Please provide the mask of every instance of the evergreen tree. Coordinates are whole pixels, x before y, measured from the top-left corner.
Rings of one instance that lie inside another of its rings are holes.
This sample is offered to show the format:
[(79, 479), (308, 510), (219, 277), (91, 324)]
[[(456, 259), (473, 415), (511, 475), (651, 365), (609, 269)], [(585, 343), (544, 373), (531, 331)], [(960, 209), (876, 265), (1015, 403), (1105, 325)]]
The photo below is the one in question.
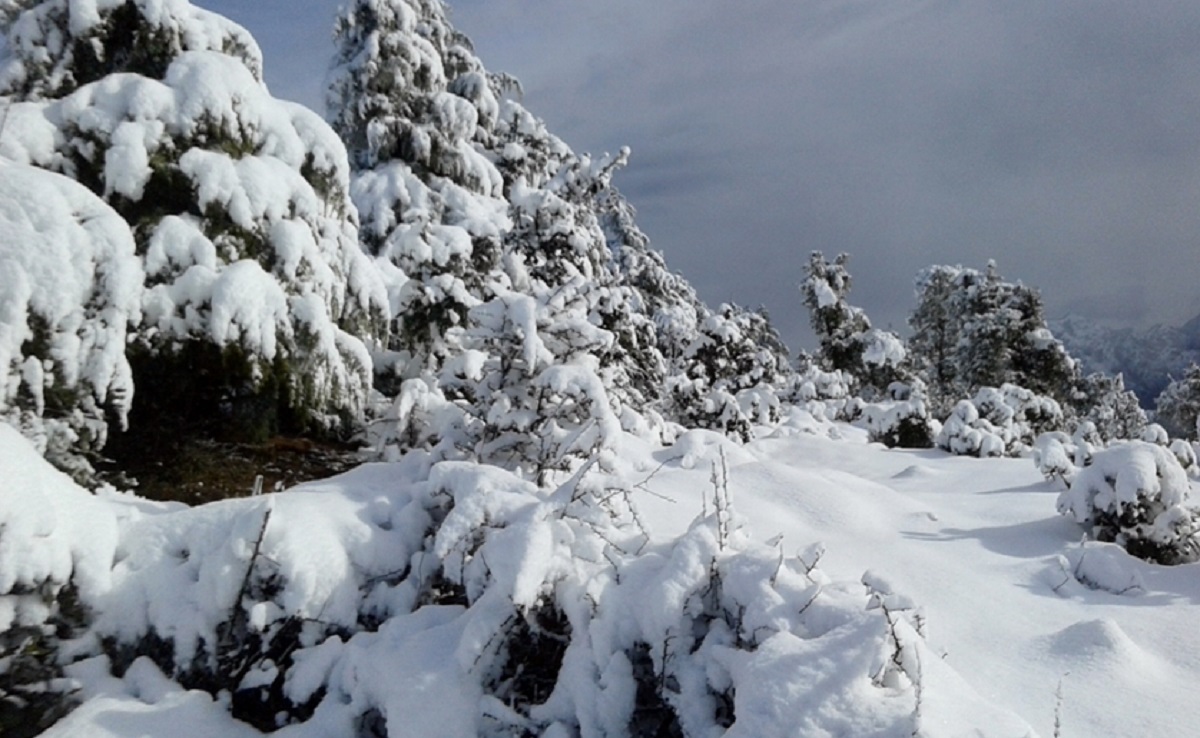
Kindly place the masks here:
[(912, 360), (929, 386), (935, 410), (942, 415), (955, 398), (970, 397), (981, 388), (1012, 384), (1049, 397), (1070, 408), (1079, 401), (1080, 374), (1077, 365), (1047, 327), (1039, 292), (1022, 284), (1006, 282), (991, 261), (984, 272), (957, 266), (932, 266), (917, 275), (917, 306), (909, 320), (914, 333), (910, 344)]
[(907, 351), (902, 340), (894, 333), (873, 328), (862, 309), (848, 304), (846, 299), (851, 286), (851, 277), (846, 267), (848, 254), (840, 254), (831, 265), (821, 252), (813, 252), (805, 271), (805, 280), (799, 287), (810, 313), (810, 321), (820, 343), (817, 359), (824, 370), (843, 372), (857, 381), (859, 393), (869, 399), (885, 397), (893, 383), (906, 383), (911, 379)]
[(354, 171), (352, 193), (361, 218), (363, 244), (378, 260), (389, 282), (394, 316), (391, 348), (398, 353), (402, 376), (415, 376), (423, 371), (436, 373), (448, 358), (461, 351), (461, 338), (469, 310), (489, 298), (500, 283), (497, 273), (502, 237), (510, 228), (501, 175), (480, 149), (499, 112), (497, 88), (471, 50), (469, 41), (450, 26), (441, 0), (358, 0), (342, 10), (335, 28), (337, 51), (328, 97), (329, 118), (346, 144)]
[[(698, 336), (699, 325), (706, 310), (692, 286), (682, 277), (669, 271), (661, 253), (651, 249), (649, 240), (636, 224), (634, 209), (616, 189), (611, 186), (597, 196), (598, 214), (621, 284), (633, 288), (644, 313), (653, 324), (659, 355), (668, 363), (679, 358)], [(648, 384), (655, 380), (651, 375), (647, 380)]]
[(134, 389), (125, 349), (128, 331), (138, 320), (143, 275), (128, 225), (94, 194), (66, 177), (30, 167), (0, 162), (0, 324), (0, 418), (22, 431), (48, 460), (84, 482), (93, 471), (89, 459), (106, 444), (110, 419), (119, 429), (126, 426)]
[(918, 372), (925, 378), (935, 414), (944, 418), (955, 398), (955, 382), (957, 375), (956, 353), (961, 321), (954, 308), (957, 278), (962, 268), (936, 265), (921, 271), (915, 281), (917, 305), (908, 322), (912, 331), (909, 348)]
[(601, 460), (622, 429), (601, 377), (600, 358), (614, 337), (588, 321), (585, 302), (577, 299), (551, 304), (527, 295), (506, 292), (473, 310), (472, 348), (485, 357), (471, 388), (474, 403), (470, 413), (479, 420), (474, 459), (522, 472), (540, 486), (551, 484), (555, 472), (568, 472), (587, 460)]
[(1106, 442), (1137, 439), (1148, 422), (1145, 411), (1141, 408), (1137, 396), (1125, 388), (1123, 375), (1112, 376), (1101, 373), (1094, 373), (1085, 377), (1081, 385), (1082, 398), (1078, 406), (1084, 409), (1082, 417), (1094, 425), (1102, 440)]
[(1193, 363), (1180, 379), (1173, 379), (1167, 387), (1156, 399), (1156, 407), (1155, 420), (1165, 426), (1172, 435), (1194, 439), (1200, 431), (1197, 424), (1200, 419), (1200, 365)]
[(669, 415), (686, 426), (716, 429), (747, 441), (751, 437), (750, 421), (778, 422), (780, 411), (778, 397), (792, 373), (787, 350), (772, 326), (764, 310), (752, 311), (728, 303), (705, 318), (695, 339), (674, 364), (675, 368), (668, 380), (670, 395), (668, 405)]
[(141, 296), (142, 318), (128, 351), (137, 394), (130, 425), (157, 438), (153, 425), (168, 420), (183, 434), (224, 434), (243, 438), (284, 431), (342, 432), (361, 424), (371, 378), (369, 347), (382, 336), (386, 302), (377, 274), (358, 246), (344, 145), (318, 116), (297, 105), (272, 99), (261, 80), (261, 58), (251, 35), (229, 21), (178, 0), (94, 4), (47, 0), (20, 12), (8, 26), (7, 56), (0, 65), (0, 88), (16, 102), (10, 107), (12, 148), (25, 163), (63, 172), (105, 199), (131, 226), (146, 277)]
[(811, 325), (819, 341), (817, 360), (825, 370), (839, 370), (855, 374), (861, 366), (863, 346), (858, 337), (872, 327), (862, 310), (847, 303), (846, 299), (851, 287), (851, 277), (846, 267), (848, 254), (839, 254), (831, 265), (820, 252), (814, 250), (805, 269), (805, 278), (800, 287), (804, 303), (809, 310)]

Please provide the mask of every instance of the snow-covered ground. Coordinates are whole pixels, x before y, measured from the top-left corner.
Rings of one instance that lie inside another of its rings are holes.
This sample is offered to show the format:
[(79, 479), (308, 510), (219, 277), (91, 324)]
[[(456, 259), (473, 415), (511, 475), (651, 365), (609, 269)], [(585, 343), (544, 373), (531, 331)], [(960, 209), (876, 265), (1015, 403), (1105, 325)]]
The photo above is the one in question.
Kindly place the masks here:
[[(889, 450), (868, 443), (861, 429), (815, 421), (801, 413), (744, 447), (707, 432), (691, 431), (665, 449), (626, 437), (613, 462), (652, 538), (643, 548), (673, 562), (699, 516), (713, 513), (713, 465), (724, 453), (734, 526), (750, 552), (779, 549), (787, 559), (771, 580), (792, 630), (763, 640), (749, 657), (719, 657), (738, 686), (736, 735), (1147, 737), (1193, 735), (1200, 731), (1200, 627), (1200, 563), (1170, 568), (1135, 560), (1113, 545), (1081, 543), (1081, 528), (1054, 510), (1058, 490), (1026, 459), (973, 459), (932, 451)], [(181, 644), (200, 640), (237, 588), (268, 509), (272, 531), (261, 542), (291, 584), (279, 601), (325, 621), (354, 620), (354, 611), (340, 611), (375, 569), (413, 556), (405, 529), (425, 524), (406, 502), (420, 495), (402, 488), (414, 465), (371, 464), (333, 479), (270, 496), (187, 509), (162, 507), (119, 494), (88, 498), (43, 464), (16, 434), (0, 427), (0, 525), (35, 527), (43, 548), (19, 552), (20, 536), (0, 536), (0, 579), (31, 575), (28, 568), (70, 568), (111, 611), (98, 613), (98, 628), (134, 633), (148, 621)], [(462, 654), (488, 618), (443, 605), (388, 622), (375, 633), (307, 648), (291, 689), (301, 696), (340, 669), (346, 704), (364, 698), (408, 719), (388, 722), (389, 735), (468, 736), (476, 731), (483, 697), (467, 682)], [(72, 668), (87, 698), (81, 707), (45, 734), (51, 738), (162, 735), (190, 738), (260, 735), (230, 718), (222, 699), (180, 689), (146, 659), (136, 661), (121, 680), (108, 676), (102, 657)], [(521, 530), (513, 484), (502, 476), (458, 467), (441, 473), (442, 486), (489, 486), (511, 501), (471, 512), (462, 496), (442, 528), (509, 514), (508, 531)], [(894, 630), (906, 653), (915, 654), (920, 679), (880, 680), (870, 651), (886, 640), (888, 608), (925, 637)], [(555, 544), (523, 547), (511, 597), (538, 599), (521, 588), (553, 579)], [(338, 707), (321, 707), (312, 719), (279, 732), (287, 736), (338, 735)], [(796, 616), (794, 602), (830, 597), (827, 632)], [(618, 641), (617, 626), (595, 614), (591, 634), (594, 657), (606, 636)], [(650, 565), (627, 567), (622, 586), (639, 577), (674, 581)], [(620, 702), (619, 689), (595, 690), (597, 725), (605, 722), (605, 698)], [(634, 619), (667, 610), (649, 598), (629, 611)], [(112, 571), (83, 557), (105, 555), (111, 549)], [(864, 580), (886, 607), (871, 611)], [(598, 608), (632, 606), (597, 596)], [(264, 604), (249, 616), (271, 620)], [(556, 723), (545, 735), (572, 734)], [(725, 586), (736, 590), (731, 563)], [(498, 580), (506, 562), (492, 560)], [(752, 573), (754, 558), (737, 563)], [(450, 561), (456, 549), (439, 544)]]

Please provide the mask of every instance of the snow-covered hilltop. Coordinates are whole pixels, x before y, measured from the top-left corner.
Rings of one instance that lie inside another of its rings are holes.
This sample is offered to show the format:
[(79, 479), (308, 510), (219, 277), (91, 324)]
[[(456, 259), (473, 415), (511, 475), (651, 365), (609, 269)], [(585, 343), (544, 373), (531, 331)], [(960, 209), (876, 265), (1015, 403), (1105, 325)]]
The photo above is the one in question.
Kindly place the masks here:
[[(1118, 375), (1086, 374), (1047, 325), (1038, 291), (986, 270), (936, 264), (918, 275), (910, 339), (877, 327), (850, 301), (849, 257), (813, 253), (795, 266), (819, 348), (793, 358), (762, 311), (706, 305), (651, 247), (614, 181), (631, 154), (579, 155), (521, 104), (517, 80), (488, 70), (437, 0), (352, 0), (337, 17), (326, 117), (268, 94), (260, 49), (246, 29), (182, 0), (0, 0), (0, 628), (0, 734), (16, 736), (238, 735), (325, 736), (985, 736), (1165, 734), (1192, 709), (1183, 688), (1198, 671), (1181, 657), (1198, 644), (1182, 617), (1200, 591), (1186, 579), (1200, 556), (1200, 515), (1191, 507), (1200, 368), (1173, 384), (1159, 413), (1178, 438), (1150, 422)], [(244, 452), (329, 452), (362, 463), (347, 474), (264, 495)], [(181, 484), (209, 485), (217, 502), (193, 506), (164, 501)]]

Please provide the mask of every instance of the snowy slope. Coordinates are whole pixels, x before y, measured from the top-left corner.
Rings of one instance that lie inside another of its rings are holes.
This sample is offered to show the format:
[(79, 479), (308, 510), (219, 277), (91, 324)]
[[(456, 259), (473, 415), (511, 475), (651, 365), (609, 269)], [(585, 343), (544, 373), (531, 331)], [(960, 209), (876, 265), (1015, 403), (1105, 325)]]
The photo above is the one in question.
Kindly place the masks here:
[[(791, 614), (792, 631), (777, 633), (751, 651), (720, 652), (739, 689), (732, 735), (1024, 736), (1136, 737), (1192, 734), (1200, 718), (1193, 686), (1200, 682), (1200, 631), (1194, 625), (1200, 593), (1200, 564), (1169, 568), (1146, 564), (1109, 545), (1079, 543), (1080, 528), (1054, 511), (1057, 490), (1026, 460), (956, 458), (937, 451), (902, 451), (867, 444), (859, 428), (833, 426), (796, 411), (785, 425), (744, 447), (705, 431), (690, 431), (667, 449), (626, 438), (618, 469), (634, 488), (633, 501), (651, 534), (642, 563), (658, 553), (678, 563), (683, 542), (698, 541), (694, 521), (713, 505), (712, 463), (725, 454), (734, 519), (748, 553), (727, 570), (726, 589), (752, 588), (755, 553), (777, 547), (805, 567), (820, 559), (809, 580), (832, 630)], [(293, 607), (317, 607), (323, 620), (354, 617), (340, 608), (360, 576), (406, 556), (404, 529), (420, 523), (403, 503), (421, 495), (402, 481), (429, 473), (410, 462), (371, 466), (277, 495), (192, 509), (158, 508), (125, 496), (102, 496), (76, 514), (116, 520), (121, 533), (111, 574), (87, 568), (85, 580), (117, 597), (96, 596), (112, 628), (137, 628), (128, 619), (142, 612), (202, 634), (237, 580), (266, 509), (278, 523), (262, 543), (297, 585)], [(466, 643), (486, 637), (479, 610), (445, 606), (391, 619), (375, 633), (305, 649), (304, 678), (319, 681), (332, 671), (355, 681), (347, 701), (373, 700), (408, 718), (390, 735), (475, 735), (477, 706), (486, 703), (462, 658)], [(101, 658), (73, 668), (89, 700), (46, 736), (252, 736), (258, 732), (229, 718), (222, 700), (181, 689), (143, 658), (119, 680), (106, 676)], [(871, 679), (887, 630), (860, 582), (865, 581), (926, 638), (897, 627), (907, 655), (918, 663), (921, 690), (901, 681), (880, 685)], [(521, 531), (518, 492), (505, 473), (461, 466), (441, 472), (442, 486), (492, 487), (493, 498), (463, 496), (443, 532), (472, 519), (467, 503), (492, 498), (490, 515), (509, 515), (508, 531)], [(29, 479), (45, 491), (5, 487), (6, 500), (50, 492), (52, 475), (14, 432), (0, 433), (5, 479)], [(40, 521), (39, 535), (75, 557), (104, 556), (104, 543), (72, 544), (78, 525), (69, 506)], [(512, 586), (514, 599), (548, 567), (581, 566), (557, 560), (550, 545), (523, 549)], [(286, 736), (340, 735), (347, 725), (334, 709), (320, 709), (311, 721), (283, 729)], [(645, 620), (667, 611), (657, 599), (633, 599), (625, 618)], [(619, 689), (592, 694), (598, 726), (605, 721), (605, 699), (621, 701)], [(625, 589), (631, 579), (667, 576), (650, 563), (627, 567)], [(615, 621), (594, 616), (592, 649), (602, 640)], [(174, 559), (183, 540), (193, 564)], [(573, 734), (556, 723), (547, 735)], [(20, 515), (5, 503), (0, 517)], [(195, 586), (213, 588), (197, 601)]]

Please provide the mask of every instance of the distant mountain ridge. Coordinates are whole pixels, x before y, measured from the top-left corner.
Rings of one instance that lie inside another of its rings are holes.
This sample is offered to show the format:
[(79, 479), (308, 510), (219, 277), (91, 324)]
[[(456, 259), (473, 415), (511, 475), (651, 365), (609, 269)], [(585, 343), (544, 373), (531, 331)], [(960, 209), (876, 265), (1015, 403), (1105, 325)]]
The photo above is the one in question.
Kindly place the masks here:
[(1174, 377), (1180, 377), (1191, 362), (1200, 363), (1200, 314), (1180, 326), (1155, 325), (1149, 328), (1111, 327), (1082, 316), (1070, 315), (1064, 318), (1048, 322), (1052, 332), (1066, 347), (1070, 354), (1081, 362), (1084, 372), (1123, 373), (1126, 387), (1136, 393), (1143, 407), (1153, 408), (1156, 398)]

